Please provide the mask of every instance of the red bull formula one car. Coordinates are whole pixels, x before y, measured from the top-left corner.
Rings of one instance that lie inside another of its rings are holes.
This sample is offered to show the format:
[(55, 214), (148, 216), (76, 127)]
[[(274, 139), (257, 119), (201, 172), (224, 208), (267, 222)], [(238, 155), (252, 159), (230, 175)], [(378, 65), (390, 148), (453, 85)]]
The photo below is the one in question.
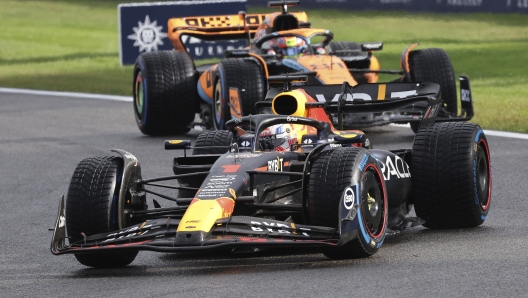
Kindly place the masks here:
[[(318, 247), (329, 258), (359, 258), (371, 256), (381, 248), (388, 232), (421, 225), (431, 228), (461, 228), (478, 226), (485, 221), (490, 208), (492, 179), (489, 147), (484, 133), (479, 126), (455, 117), (454, 122), (438, 122), (436, 117), (442, 104), (439, 85), (434, 83), (400, 83), (351, 85), (343, 83), (337, 102), (318, 102), (312, 94), (334, 88), (330, 86), (292, 86), (292, 81), (306, 81), (307, 77), (272, 77), (273, 82), (284, 82), (283, 90), (269, 101), (258, 102), (257, 109), (271, 109), (272, 113), (246, 116), (226, 121), (225, 129), (200, 134), (193, 147), (189, 140), (170, 140), (165, 142), (165, 149), (193, 150), (192, 154), (176, 157), (172, 166), (175, 175), (166, 177), (142, 178), (140, 162), (134, 155), (122, 150), (113, 150), (118, 156), (91, 157), (80, 162), (73, 175), (66, 199), (61, 198), (51, 245), (52, 254), (73, 254), (81, 264), (94, 267), (125, 266), (132, 262), (140, 250), (167, 252), (205, 251), (223, 249), (253, 251), (263, 248), (302, 247)], [(345, 114), (396, 109), (418, 103), (425, 103), (427, 107), (411, 149), (387, 150), (373, 149), (368, 137), (360, 131), (339, 130), (328, 120), (327, 113)], [(404, 98), (385, 97), (370, 101), (346, 101), (347, 97), (360, 97), (366, 94), (379, 93), (382, 88), (396, 93), (415, 90), (415, 95)], [(462, 91), (470, 94), (468, 78), (462, 78)], [(414, 205), (417, 217), (408, 216)], [(160, 199), (167, 200), (168, 204), (161, 208)], [(147, 204), (147, 194), (155, 198)]]
[[(401, 70), (381, 70), (379, 61), (372, 53), (383, 48), (383, 43), (332, 42), (334, 35), (329, 30), (311, 28), (306, 12), (287, 12), (287, 6), (298, 5), (300, 1), (277, 1), (268, 3), (272, 7), (282, 7), (282, 11), (268, 14), (247, 14), (175, 18), (168, 20), (168, 36), (174, 47), (174, 51), (160, 51), (144, 53), (139, 56), (135, 65), (133, 90), (135, 118), (140, 131), (149, 135), (166, 135), (187, 133), (195, 124), (195, 114), (199, 113), (201, 120), (200, 125), (207, 129), (225, 129), (225, 123), (231, 119), (256, 113), (254, 105), (265, 98), (269, 87), (274, 87), (267, 79), (271, 76), (290, 74), (308, 75), (307, 85), (340, 85), (346, 81), (352, 86), (367, 83), (377, 83), (379, 73), (399, 74), (399, 82), (431, 82), (440, 84), (444, 101), (438, 116), (442, 118), (454, 117), (457, 113), (457, 104), (455, 78), (450, 59), (442, 49), (431, 49), (413, 50), (418, 44), (411, 45), (401, 53)], [(182, 41), (183, 36), (209, 41), (232, 39), (248, 39), (248, 47), (244, 49), (233, 49), (225, 51), (225, 59), (218, 63), (206, 64), (196, 67)], [(415, 131), (427, 105), (415, 105), (395, 113), (343, 114), (343, 125), (348, 128), (358, 128), (395, 122), (410, 122)], [(330, 120), (337, 125), (337, 114), (330, 114)], [(316, 97), (318, 101), (325, 102), (325, 97)], [(466, 111), (462, 109), (461, 114), (466, 115)]]

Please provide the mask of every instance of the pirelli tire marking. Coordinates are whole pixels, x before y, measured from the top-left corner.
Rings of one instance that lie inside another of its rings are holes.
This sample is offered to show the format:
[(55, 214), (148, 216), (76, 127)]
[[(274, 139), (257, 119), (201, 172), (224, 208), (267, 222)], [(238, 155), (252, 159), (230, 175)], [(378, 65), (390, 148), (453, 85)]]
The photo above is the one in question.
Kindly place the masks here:
[[(378, 249), (382, 246), (386, 235), (385, 231), (387, 223), (387, 210), (387, 198), (386, 191), (383, 186), (383, 182), (380, 185), (382, 189), (380, 189), (383, 200), (383, 222), (381, 230), (374, 235), (371, 233), (365, 225), (364, 216), (361, 205), (361, 189), (359, 185), (355, 185), (355, 192), (356, 204), (360, 206), (357, 210), (357, 218), (359, 225), (360, 229), (360, 233), (363, 238), (367, 244), (373, 248)], [(377, 174), (379, 178), (383, 177), (381, 173), (372, 165), (367, 165), (363, 171), (362, 169), (362, 177), (371, 167)], [(368, 158), (372, 155), (364, 155)]]

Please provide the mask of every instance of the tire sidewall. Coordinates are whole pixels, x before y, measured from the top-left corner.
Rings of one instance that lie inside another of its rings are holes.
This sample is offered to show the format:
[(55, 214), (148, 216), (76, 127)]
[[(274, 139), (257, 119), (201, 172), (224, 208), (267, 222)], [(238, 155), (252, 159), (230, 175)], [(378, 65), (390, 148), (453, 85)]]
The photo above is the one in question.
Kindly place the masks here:
[[(143, 58), (144, 53), (137, 57), (134, 69), (133, 88), (133, 97), (134, 113), (137, 125), (142, 132), (146, 134), (146, 126), (148, 111), (148, 73), (145, 62)], [(138, 88), (138, 79), (142, 87), (141, 89), (143, 98), (142, 109), (141, 114), (138, 110), (137, 103), (139, 94), (137, 94)]]
[[(492, 179), (491, 160), (489, 150), (489, 146), (485, 135), (483, 131), (479, 126), (475, 126), (473, 134), (473, 144), (471, 150), (470, 159), (471, 175), (473, 184), (471, 186), (474, 190), (472, 193), (472, 197), (474, 204), (475, 218), (479, 224), (483, 223), (487, 217), (491, 201), (492, 185)], [(482, 197), (479, 191), (479, 178), (481, 178), (477, 170), (479, 148), (483, 148), (487, 162), (487, 197)]]
[[(227, 101), (229, 89), (227, 79), (224, 68), (222, 63), (219, 63), (216, 76), (215, 83), (215, 87), (213, 99), (213, 104), (212, 108), (213, 114), (213, 118), (212, 116), (214, 127), (218, 130), (225, 129), (225, 123), (228, 119), (228, 112), (230, 115), (228, 108)], [(216, 97), (216, 87), (218, 83), (221, 89), (220, 96), (220, 106), (219, 117), (217, 114), (217, 105), (215, 95)]]
[[(359, 227), (357, 236), (359, 241), (363, 247), (369, 254), (373, 254), (377, 252), (384, 242), (388, 220), (388, 204), (385, 183), (377, 160), (368, 150), (364, 150), (358, 157), (354, 166), (353, 178), (351, 187), (359, 186), (355, 194), (356, 204), (358, 205), (356, 219)], [(381, 187), (380, 192), (383, 202), (383, 210), (382, 219), (383, 223), (380, 231), (374, 235), (369, 232), (365, 225), (365, 214), (363, 214), (363, 207), (366, 202), (361, 200), (364, 185), (362, 181), (368, 171), (372, 171), (375, 176), (377, 181)], [(347, 190), (346, 188), (343, 192), (342, 206), (345, 207), (344, 194)]]

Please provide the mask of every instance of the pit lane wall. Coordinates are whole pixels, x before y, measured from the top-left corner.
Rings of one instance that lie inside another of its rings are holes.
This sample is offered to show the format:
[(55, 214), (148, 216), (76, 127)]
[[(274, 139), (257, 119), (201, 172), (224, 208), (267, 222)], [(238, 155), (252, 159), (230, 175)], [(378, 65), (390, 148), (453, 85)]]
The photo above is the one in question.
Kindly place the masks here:
[[(172, 50), (173, 46), (167, 36), (167, 23), (169, 18), (192, 16), (206, 16), (232, 14), (247, 10), (247, 0), (208, 0), (206, 1), (174, 1), (118, 4), (118, 12), (120, 60), (121, 65), (127, 65), (134, 64), (140, 53), (163, 50)], [(244, 40), (207, 42), (194, 38), (187, 38), (185, 35), (182, 39), (190, 55), (194, 59), (223, 58), (225, 50), (230, 49), (242, 48), (248, 43)]]
[[(453, 12), (457, 13), (480, 12), (507, 13), (528, 13), (528, 0), (301, 0), (301, 7), (309, 9), (328, 8), (355, 10), (402, 10), (418, 12), (431, 12), (442, 13)], [(247, 0), (249, 6), (266, 6), (268, 0)]]

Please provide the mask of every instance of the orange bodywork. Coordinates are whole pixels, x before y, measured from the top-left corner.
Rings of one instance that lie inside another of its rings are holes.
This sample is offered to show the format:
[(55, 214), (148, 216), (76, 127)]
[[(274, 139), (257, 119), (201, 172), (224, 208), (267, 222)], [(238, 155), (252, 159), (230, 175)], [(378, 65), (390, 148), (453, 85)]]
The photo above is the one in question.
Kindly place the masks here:
[(219, 65), (213, 65), (213, 66), (205, 71), (200, 77), (198, 83), (204, 92), (206, 96), (207, 96), (211, 99), (213, 98), (214, 86), (215, 82), (214, 81), (214, 75), (218, 66)]
[(269, 76), (267, 65), (264, 59), (258, 55), (250, 52), (251, 53), (247, 53), (252, 57), (253, 57), (259, 61), (263, 68), (264, 74), (266, 78)]
[(404, 53), (405, 59), (402, 59), (400, 62), (400, 68), (407, 72), (410, 72), (410, 66), (408, 62), (408, 57), (411, 50), (419, 45), (420, 44), (417, 43), (413, 44), (406, 49)]
[[(248, 37), (248, 33), (253, 37), (258, 30), (266, 30), (278, 13), (270, 14), (246, 14), (247, 27), (244, 26), (245, 23), (243, 14), (211, 16), (202, 16), (178, 18), (172, 18), (168, 20), (168, 30), (167, 35), (173, 45), (175, 50), (185, 52), (186, 50), (181, 40), (181, 36), (185, 35), (194, 37), (205, 40), (238, 39), (244, 39)], [(307, 15), (303, 12), (291, 13), (297, 18), (299, 22), (307, 22)]]
[[(370, 59), (370, 65), (369, 69), (374, 70), (380, 70), (380, 64), (378, 60), (375, 56), (371, 56)], [(367, 79), (368, 83), (374, 83), (378, 82), (378, 74), (376, 73), (367, 73), (364, 75)]]
[(236, 88), (229, 88), (229, 94), (230, 112), (231, 116), (238, 118), (242, 117), (242, 110), (240, 101), (240, 97), (239, 90)]
[(341, 84), (346, 80), (352, 87), (358, 84), (349, 72), (347, 67), (343, 61), (337, 57), (328, 55), (306, 55), (298, 58), (297, 62), (310, 71), (316, 71), (318, 79), (325, 84)]

